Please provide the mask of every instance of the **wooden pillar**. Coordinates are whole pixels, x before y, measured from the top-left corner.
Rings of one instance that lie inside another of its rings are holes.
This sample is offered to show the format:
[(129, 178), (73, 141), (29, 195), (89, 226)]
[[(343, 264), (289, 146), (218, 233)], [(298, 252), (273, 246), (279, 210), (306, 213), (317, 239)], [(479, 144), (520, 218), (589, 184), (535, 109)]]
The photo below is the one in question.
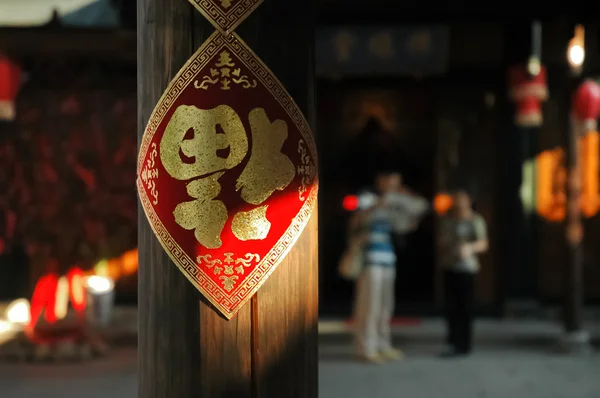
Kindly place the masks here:
[[(581, 182), (579, 177), (580, 173), (579, 162), (579, 146), (577, 134), (570, 125), (566, 130), (565, 140), (567, 159), (567, 204), (565, 224), (566, 228), (565, 233), (568, 251), (567, 271), (565, 298), (564, 327), (566, 333), (576, 332), (582, 329), (583, 292), (583, 276), (581, 247), (582, 221), (579, 206), (579, 186)], [(570, 95), (575, 90), (567, 92)]]
[[(287, 256), (254, 297), (229, 321), (220, 316), (193, 287), (170, 260), (154, 236), (141, 208), (139, 212), (139, 398), (266, 398), (317, 397), (317, 336), (318, 302), (317, 214), (316, 208), (302, 235)], [(214, 30), (191, 4), (184, 0), (138, 0), (138, 68), (139, 138), (142, 134), (152, 110), (169, 82), (193, 53)], [(312, 124), (313, 119), (313, 9), (310, 0), (265, 0), (236, 31), (283, 83)]]
[[(579, 152), (579, 139), (577, 131), (571, 124), (567, 115), (564, 130), (564, 140), (566, 149), (567, 175), (566, 198), (565, 239), (567, 250), (567, 259), (565, 271), (564, 305), (563, 312), (563, 334), (561, 338), (559, 348), (567, 353), (589, 355), (592, 351), (589, 333), (584, 329), (583, 320), (584, 299), (583, 250), (582, 246), (583, 232), (582, 216), (579, 203), (581, 179)], [(566, 85), (565, 102), (565, 111), (570, 115), (572, 96), (578, 84), (578, 79), (569, 79)]]
[[(566, 333), (574, 333), (582, 330), (583, 292), (583, 269), (582, 246), (583, 228), (579, 201), (581, 180), (580, 176), (579, 143), (577, 133), (570, 123), (565, 126), (565, 139), (567, 171), (565, 234), (568, 254), (565, 297), (564, 328)], [(566, 97), (567, 113), (571, 108), (570, 99), (577, 86), (577, 80), (569, 81)]]

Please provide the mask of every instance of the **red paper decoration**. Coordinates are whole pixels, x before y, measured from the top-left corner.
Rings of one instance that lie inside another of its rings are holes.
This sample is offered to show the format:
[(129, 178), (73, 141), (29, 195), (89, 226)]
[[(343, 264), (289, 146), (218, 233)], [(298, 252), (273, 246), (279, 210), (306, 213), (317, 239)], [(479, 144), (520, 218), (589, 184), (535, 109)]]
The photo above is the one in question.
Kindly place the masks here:
[(316, 146), (306, 119), (285, 89), (272, 73), (235, 33), (226, 35), (216, 32), (199, 49), (172, 81), (150, 117), (140, 148), (138, 163), (138, 192), (146, 215), (159, 241), (183, 274), (227, 319), (233, 317), (261, 286), (289, 252), (307, 224), (317, 197), (318, 183)]
[(19, 89), (21, 80), (21, 69), (7, 58), (1, 55), (0, 56), (0, 120), (14, 120), (15, 116), (15, 112), (14, 101)]
[(511, 68), (509, 74), (510, 97), (516, 102), (517, 110), (515, 117), (515, 122), (518, 126), (527, 127), (533, 127), (540, 126), (543, 122), (541, 102), (547, 100), (548, 96), (548, 92), (546, 82), (546, 69), (541, 65), (539, 74), (535, 77), (531, 77), (528, 72), (526, 66), (519, 65)]
[(571, 113), (574, 127), (578, 133), (583, 134), (597, 129), (597, 119), (600, 113), (600, 86), (595, 82), (591, 80), (587, 80), (581, 84), (573, 96), (572, 109)]

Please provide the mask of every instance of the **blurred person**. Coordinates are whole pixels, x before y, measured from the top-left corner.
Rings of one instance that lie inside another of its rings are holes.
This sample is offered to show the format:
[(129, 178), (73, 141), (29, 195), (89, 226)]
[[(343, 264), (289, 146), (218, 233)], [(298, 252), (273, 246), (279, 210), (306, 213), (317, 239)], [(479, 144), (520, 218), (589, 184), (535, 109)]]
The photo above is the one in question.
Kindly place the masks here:
[(384, 172), (378, 174), (376, 178), (377, 193), (369, 193), (361, 196), (361, 210), (354, 215), (351, 221), (351, 236), (352, 244), (359, 245), (362, 252), (362, 265), (357, 275), (355, 306), (355, 349), (359, 358), (372, 363), (382, 363), (388, 360), (395, 360), (403, 358), (403, 353), (392, 346), (390, 325), (394, 310), (395, 296), (396, 258), (393, 242), (392, 233), (406, 234), (417, 226), (419, 220), (429, 207), (426, 200), (411, 193), (403, 187), (401, 174)]
[(454, 357), (467, 355), (471, 352), (472, 344), (474, 309), (474, 291), (475, 279), (480, 267), (478, 255), (488, 250), (487, 226), (484, 218), (473, 210), (471, 198), (466, 190), (460, 189), (453, 194), (453, 206), (441, 221), (440, 252), (441, 264), (444, 269), (444, 292), (447, 329), (446, 348), (442, 353), (441, 357)]

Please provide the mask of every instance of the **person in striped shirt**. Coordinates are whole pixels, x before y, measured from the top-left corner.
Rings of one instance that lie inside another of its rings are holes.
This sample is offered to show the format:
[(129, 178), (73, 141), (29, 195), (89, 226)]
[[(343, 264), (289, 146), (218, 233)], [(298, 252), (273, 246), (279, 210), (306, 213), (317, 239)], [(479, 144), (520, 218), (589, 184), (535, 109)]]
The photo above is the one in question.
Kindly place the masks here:
[(371, 194), (369, 203), (362, 206), (362, 210), (356, 214), (354, 234), (361, 234), (363, 254), (363, 267), (357, 281), (355, 304), (355, 344), (357, 355), (362, 359), (372, 363), (382, 363), (388, 360), (396, 360), (403, 357), (403, 353), (392, 346), (390, 321), (393, 315), (395, 300), (396, 256), (393, 243), (392, 233), (405, 234), (416, 228), (420, 219), (430, 206), (426, 200), (411, 193), (402, 186), (402, 176), (396, 173), (380, 173), (376, 180), (377, 194)]

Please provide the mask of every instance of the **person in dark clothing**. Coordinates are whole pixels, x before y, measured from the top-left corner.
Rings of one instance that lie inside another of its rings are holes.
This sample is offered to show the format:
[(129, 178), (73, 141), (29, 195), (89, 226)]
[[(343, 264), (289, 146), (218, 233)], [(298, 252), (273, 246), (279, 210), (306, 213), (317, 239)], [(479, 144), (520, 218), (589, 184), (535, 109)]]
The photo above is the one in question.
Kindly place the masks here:
[(461, 189), (454, 194), (453, 207), (442, 220), (441, 225), (440, 247), (441, 263), (444, 269), (444, 283), (447, 330), (447, 349), (442, 353), (442, 357), (451, 357), (467, 355), (472, 351), (472, 333), (475, 278), (479, 268), (478, 255), (486, 251), (488, 247), (487, 230), (485, 221), (481, 215), (473, 211), (470, 195), (465, 191)]

